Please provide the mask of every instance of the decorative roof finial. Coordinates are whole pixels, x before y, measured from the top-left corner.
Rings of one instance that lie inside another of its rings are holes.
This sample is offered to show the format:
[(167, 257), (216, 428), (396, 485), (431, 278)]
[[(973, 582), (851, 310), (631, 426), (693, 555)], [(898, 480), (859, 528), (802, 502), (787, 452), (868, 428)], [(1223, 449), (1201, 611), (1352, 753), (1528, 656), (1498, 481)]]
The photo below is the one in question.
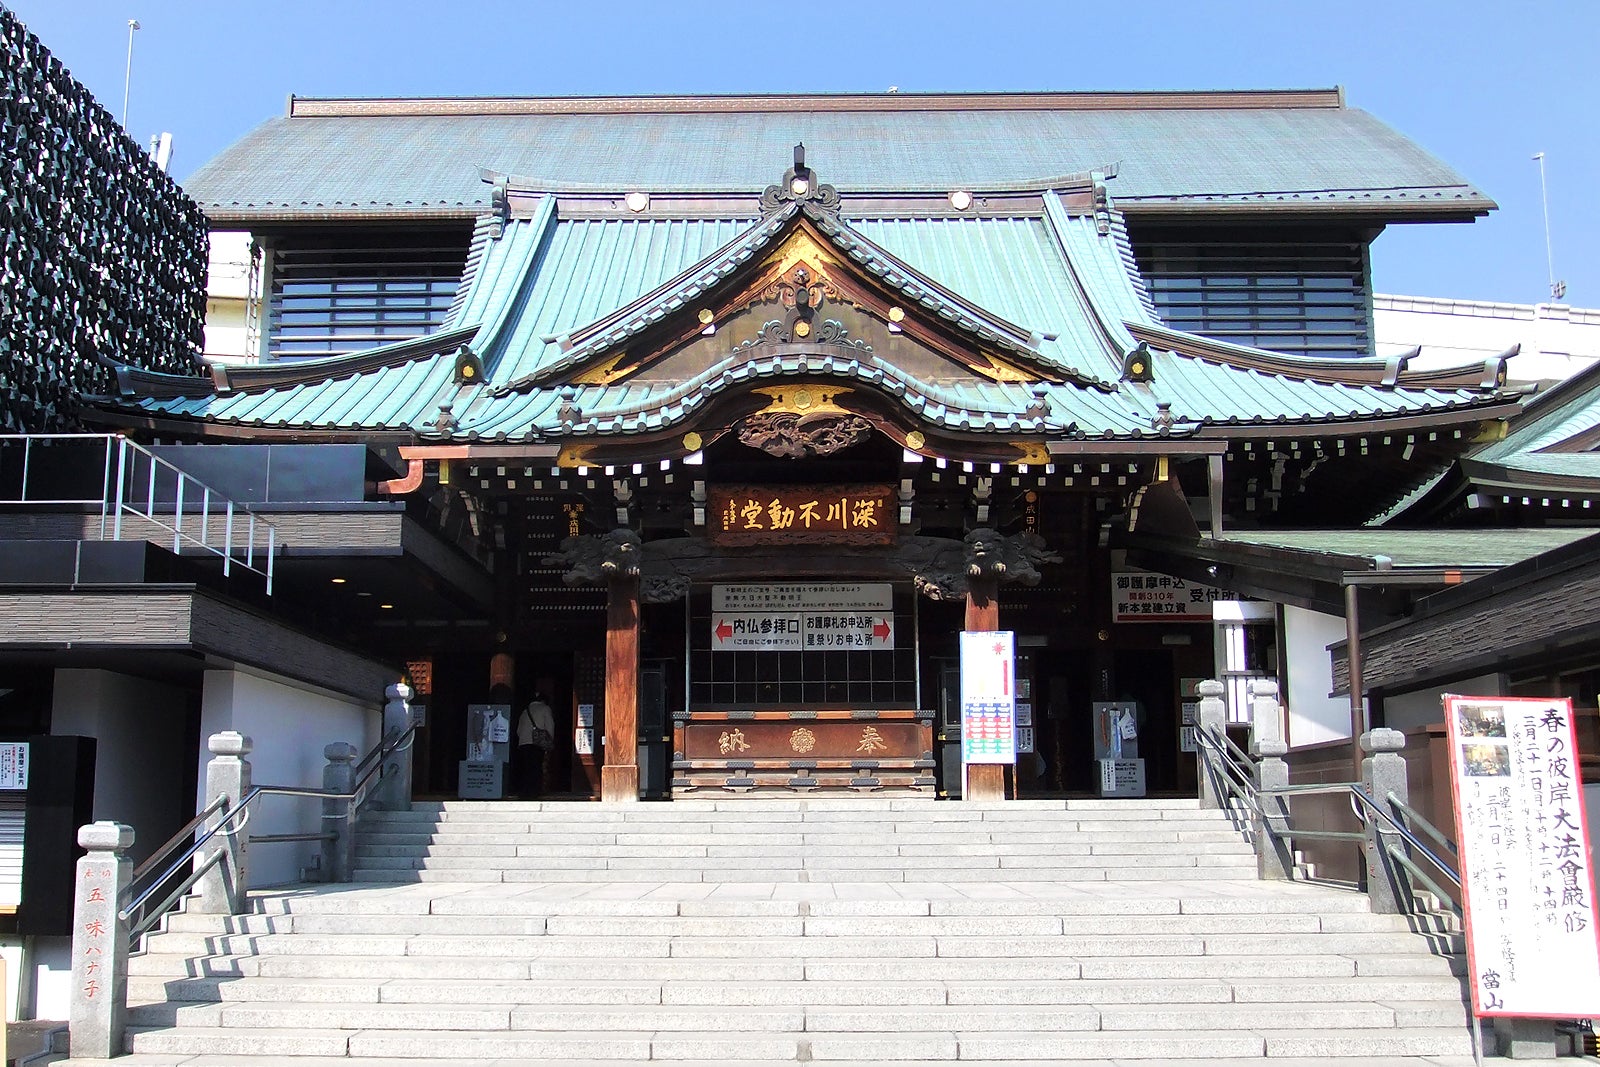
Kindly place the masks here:
[(761, 198), (761, 209), (765, 215), (780, 210), (788, 203), (810, 203), (826, 212), (835, 213), (841, 204), (839, 194), (833, 186), (819, 183), (813, 170), (806, 165), (804, 143), (795, 144), (793, 156), (794, 165), (785, 173), (782, 183), (768, 186)]

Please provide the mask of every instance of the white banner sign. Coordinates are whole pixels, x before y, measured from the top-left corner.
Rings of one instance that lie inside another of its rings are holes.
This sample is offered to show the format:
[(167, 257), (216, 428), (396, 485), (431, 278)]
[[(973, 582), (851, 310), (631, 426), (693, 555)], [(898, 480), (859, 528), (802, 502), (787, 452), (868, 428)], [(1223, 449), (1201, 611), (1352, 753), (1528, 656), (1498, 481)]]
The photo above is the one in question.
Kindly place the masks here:
[(963, 631), (960, 636), (963, 762), (971, 764), (1015, 764), (1016, 756), (1013, 633), (1008, 631)]
[(1578, 755), (1570, 699), (1444, 696), (1474, 1011), (1480, 1015), (1579, 1018), (1600, 1015), (1600, 926), (1595, 925), (1593, 869), (1588, 844)]
[(804, 646), (806, 650), (890, 650), (894, 648), (893, 613), (853, 612), (847, 613), (807, 614), (803, 616)]
[(717, 612), (753, 613), (772, 612), (892, 612), (892, 585), (888, 583), (813, 583), (714, 585), (712, 589), (712, 611)]
[(25, 790), (28, 785), (28, 767), (29, 745), (25, 741), (16, 743), (0, 743), (0, 789), (9, 790)]
[(1111, 574), (1113, 622), (1212, 622), (1211, 603), (1217, 600), (1229, 600), (1232, 595), (1221, 589), (1154, 572), (1122, 571)]

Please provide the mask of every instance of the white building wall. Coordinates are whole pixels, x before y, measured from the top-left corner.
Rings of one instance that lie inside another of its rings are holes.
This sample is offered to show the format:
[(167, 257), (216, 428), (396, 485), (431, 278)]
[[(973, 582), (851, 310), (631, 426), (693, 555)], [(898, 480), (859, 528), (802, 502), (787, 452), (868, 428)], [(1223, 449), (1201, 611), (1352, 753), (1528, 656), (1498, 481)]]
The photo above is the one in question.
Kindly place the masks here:
[(1421, 345), (1422, 351), (1410, 364), (1412, 369), (1426, 369), (1471, 363), (1493, 357), (1520, 343), (1521, 353), (1509, 361), (1508, 374), (1513, 381), (1562, 380), (1600, 361), (1600, 309), (1575, 308), (1564, 304), (1518, 304), (1376, 294), (1373, 299), (1376, 354), (1386, 357)]
[(204, 358), (211, 362), (230, 364), (254, 362), (257, 357), (250, 334), (249, 319), (251, 276), (250, 233), (216, 230), (210, 236), (210, 251), (207, 287), (207, 306), (204, 333)]
[(1284, 689), (1288, 713), (1289, 745), (1296, 747), (1349, 738), (1350, 732), (1350, 707), (1348, 698), (1329, 696), (1333, 686), (1332, 654), (1327, 646), (1346, 639), (1345, 620), (1341, 617), (1284, 605), (1282, 618), (1286, 682)]
[[(254, 785), (322, 787), (325, 745), (338, 741), (350, 742), (364, 755), (379, 738), (382, 693), (364, 703), (264, 673), (234, 669), (206, 671), (201, 712), (201, 745), (213, 734), (231, 729), (253, 739), (253, 751), (248, 755)], [(299, 880), (302, 870), (313, 865), (321, 847), (315, 842), (256, 845), (250, 849), (250, 880), (253, 888)], [(320, 800), (264, 796), (250, 818), (250, 832), (257, 835), (320, 831)], [(206, 751), (201, 751), (197, 806), (204, 803)]]

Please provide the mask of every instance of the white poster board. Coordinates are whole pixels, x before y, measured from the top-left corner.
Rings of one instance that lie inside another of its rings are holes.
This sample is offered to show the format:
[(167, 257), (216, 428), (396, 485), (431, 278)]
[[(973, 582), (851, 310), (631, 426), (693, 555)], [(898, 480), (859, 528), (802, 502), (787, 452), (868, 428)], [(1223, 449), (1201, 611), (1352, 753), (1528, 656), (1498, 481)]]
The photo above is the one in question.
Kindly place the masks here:
[(1014, 671), (1014, 634), (1009, 631), (963, 631), (960, 636), (962, 733), (962, 755), (964, 764), (1014, 764), (1016, 760)]
[(1479, 1016), (1578, 1018), (1600, 1016), (1600, 930), (1594, 913), (1593, 877), (1570, 699), (1444, 696), (1473, 1007)]

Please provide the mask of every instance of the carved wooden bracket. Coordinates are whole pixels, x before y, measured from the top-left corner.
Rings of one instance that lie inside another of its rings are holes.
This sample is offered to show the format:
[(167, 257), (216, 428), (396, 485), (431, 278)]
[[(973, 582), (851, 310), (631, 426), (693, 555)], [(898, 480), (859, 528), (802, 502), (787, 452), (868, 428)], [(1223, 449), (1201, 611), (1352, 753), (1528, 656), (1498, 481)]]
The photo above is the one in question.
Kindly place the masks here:
[(801, 458), (807, 456), (825, 456), (859, 443), (872, 434), (872, 425), (860, 415), (826, 412), (806, 414), (790, 412), (759, 412), (742, 419), (737, 426), (737, 437), (741, 443), (780, 458)]

